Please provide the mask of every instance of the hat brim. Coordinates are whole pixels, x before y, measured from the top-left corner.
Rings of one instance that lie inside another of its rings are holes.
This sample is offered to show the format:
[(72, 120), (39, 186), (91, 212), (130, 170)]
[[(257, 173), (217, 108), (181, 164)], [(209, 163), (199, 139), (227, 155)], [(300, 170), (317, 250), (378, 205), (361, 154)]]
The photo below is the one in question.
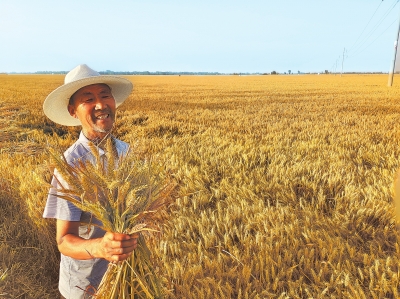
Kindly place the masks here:
[(83, 87), (94, 84), (107, 84), (111, 89), (112, 94), (116, 102), (116, 108), (125, 101), (133, 89), (133, 83), (124, 78), (115, 76), (102, 75), (98, 76), (88, 77), (68, 83), (59, 87), (49, 94), (45, 100), (43, 106), (44, 113), (49, 119), (56, 123), (67, 126), (77, 126), (81, 125), (80, 121), (70, 115), (67, 107), (71, 96), (78, 90)]

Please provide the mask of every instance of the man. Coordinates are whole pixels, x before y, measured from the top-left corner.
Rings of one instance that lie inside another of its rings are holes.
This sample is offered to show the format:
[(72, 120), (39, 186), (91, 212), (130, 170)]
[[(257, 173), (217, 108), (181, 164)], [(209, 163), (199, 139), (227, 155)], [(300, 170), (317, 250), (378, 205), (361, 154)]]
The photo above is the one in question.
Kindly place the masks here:
[[(89, 224), (99, 224), (98, 220), (92, 218), (90, 213), (83, 212), (70, 202), (57, 197), (57, 190), (58, 182), (65, 182), (56, 169), (52, 182), (53, 188), (50, 190), (43, 216), (45, 218), (57, 218), (56, 231), (56, 239), (61, 255), (59, 289), (62, 296), (68, 299), (89, 298), (98, 286), (110, 262), (117, 262), (128, 258), (137, 245), (137, 235), (133, 235), (105, 232), (98, 227)], [(45, 99), (43, 107), (45, 115), (57, 123), (68, 126), (83, 126), (78, 140), (63, 154), (70, 165), (82, 159), (90, 159), (92, 155), (88, 145), (90, 141), (99, 146), (100, 155), (104, 154), (105, 139), (112, 138), (115, 152), (120, 156), (127, 152), (128, 144), (112, 137), (110, 133), (114, 125), (116, 109), (129, 95), (133, 88), (132, 83), (124, 78), (113, 76), (102, 76), (84, 64), (78, 66), (69, 72), (65, 78), (65, 84), (56, 89)]]

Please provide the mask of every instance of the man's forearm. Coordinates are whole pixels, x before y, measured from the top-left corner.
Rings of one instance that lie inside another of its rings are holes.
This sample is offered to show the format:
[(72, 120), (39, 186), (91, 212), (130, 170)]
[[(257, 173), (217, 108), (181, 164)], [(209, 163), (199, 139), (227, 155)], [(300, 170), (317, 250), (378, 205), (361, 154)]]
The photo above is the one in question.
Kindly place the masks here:
[(99, 245), (101, 241), (101, 238), (93, 239), (84, 239), (80, 237), (73, 234), (66, 234), (59, 240), (58, 244), (58, 248), (61, 253), (72, 258), (80, 260), (86, 260), (96, 258), (103, 258), (98, 249)]

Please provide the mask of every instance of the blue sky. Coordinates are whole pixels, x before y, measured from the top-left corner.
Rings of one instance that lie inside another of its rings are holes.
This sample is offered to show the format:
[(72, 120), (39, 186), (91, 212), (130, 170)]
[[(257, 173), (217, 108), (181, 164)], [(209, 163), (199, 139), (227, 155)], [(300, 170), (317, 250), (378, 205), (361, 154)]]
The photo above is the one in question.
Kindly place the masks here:
[(299, 71), (304, 72), (341, 71), (343, 60), (343, 71), (389, 71), (394, 54), (394, 43), (399, 25), (400, 7), (399, 0), (259, 0), (182, 1), (178, 0), (116, 0), (112, 1), (78, 0), (63, 1), (53, 0), (0, 0), (0, 72), (32, 72), (45, 70), (54, 71), (69, 70), (79, 64), (84, 63), (99, 71), (107, 70), (120, 71), (169, 71), (244, 72)]

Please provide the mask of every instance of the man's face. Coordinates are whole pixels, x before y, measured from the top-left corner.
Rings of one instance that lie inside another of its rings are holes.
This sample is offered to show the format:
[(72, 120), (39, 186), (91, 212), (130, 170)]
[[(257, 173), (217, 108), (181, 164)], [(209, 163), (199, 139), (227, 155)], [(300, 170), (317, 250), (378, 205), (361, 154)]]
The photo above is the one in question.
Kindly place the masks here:
[(93, 140), (104, 138), (112, 129), (115, 119), (116, 104), (110, 88), (105, 84), (92, 84), (84, 87), (78, 90), (71, 98), (68, 108), (69, 113), (74, 117), (78, 118), (82, 125), (82, 130), (84, 134), (88, 139)]

